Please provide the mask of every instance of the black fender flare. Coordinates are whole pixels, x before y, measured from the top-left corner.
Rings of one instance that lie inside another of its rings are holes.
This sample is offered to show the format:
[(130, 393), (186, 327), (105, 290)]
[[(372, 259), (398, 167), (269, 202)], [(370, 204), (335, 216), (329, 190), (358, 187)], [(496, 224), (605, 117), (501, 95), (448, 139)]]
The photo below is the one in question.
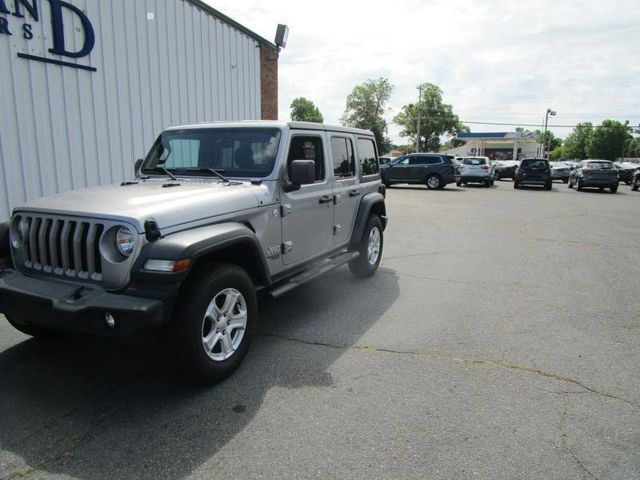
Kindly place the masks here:
[(144, 271), (145, 262), (149, 259), (173, 260), (190, 259), (194, 262), (192, 268), (197, 266), (199, 260), (226, 249), (234, 247), (243, 248), (243, 252), (248, 253), (248, 258), (234, 259), (252, 262), (254, 279), (258, 284), (269, 285), (271, 280), (264, 253), (255, 233), (245, 224), (234, 222), (229, 222), (190, 229), (175, 233), (162, 238), (145, 246), (135, 263), (132, 272), (132, 279), (141, 282), (147, 281), (165, 283), (173, 283), (180, 282), (186, 278), (188, 272), (173, 274), (148, 272)]
[(358, 247), (362, 240), (368, 219), (372, 211), (377, 213), (380, 217), (384, 228), (386, 228), (388, 221), (386, 214), (386, 208), (384, 196), (380, 193), (368, 193), (363, 197), (360, 203), (353, 230), (350, 244), (350, 248), (354, 249)]

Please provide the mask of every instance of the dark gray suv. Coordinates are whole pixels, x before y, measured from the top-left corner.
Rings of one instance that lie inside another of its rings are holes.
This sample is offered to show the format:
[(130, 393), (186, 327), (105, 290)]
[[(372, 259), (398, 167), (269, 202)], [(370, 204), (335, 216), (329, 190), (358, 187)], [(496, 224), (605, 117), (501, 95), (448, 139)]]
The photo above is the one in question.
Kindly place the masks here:
[(426, 184), (427, 188), (432, 189), (441, 189), (450, 183), (455, 183), (455, 176), (459, 165), (454, 156), (443, 154), (410, 154), (399, 157), (392, 162), (381, 167), (382, 182), (387, 186), (400, 183), (411, 184)]

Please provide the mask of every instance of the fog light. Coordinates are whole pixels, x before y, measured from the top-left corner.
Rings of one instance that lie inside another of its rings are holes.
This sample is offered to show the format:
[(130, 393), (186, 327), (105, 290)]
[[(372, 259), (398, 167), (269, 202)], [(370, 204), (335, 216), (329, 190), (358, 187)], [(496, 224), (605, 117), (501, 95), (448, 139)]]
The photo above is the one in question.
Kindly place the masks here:
[(108, 327), (113, 328), (115, 328), (116, 321), (113, 315), (109, 313), (106, 313), (105, 316), (105, 321)]

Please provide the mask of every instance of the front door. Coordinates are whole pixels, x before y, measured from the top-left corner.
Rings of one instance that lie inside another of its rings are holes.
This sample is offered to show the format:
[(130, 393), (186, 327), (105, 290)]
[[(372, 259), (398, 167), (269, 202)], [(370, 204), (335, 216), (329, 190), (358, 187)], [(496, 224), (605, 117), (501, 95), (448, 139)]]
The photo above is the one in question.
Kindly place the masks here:
[(404, 157), (389, 168), (387, 172), (387, 178), (392, 181), (406, 181), (410, 179), (410, 172), (409, 174), (411, 168), (410, 163), (410, 157)]
[(333, 247), (334, 202), (327, 160), (328, 156), (323, 134), (315, 132), (301, 132), (291, 136), (287, 160), (287, 176), (289, 165), (295, 160), (313, 160), (316, 165), (316, 183), (302, 186), (299, 191), (289, 192), (282, 192), (281, 204), (283, 244), (283, 261), (285, 265), (293, 265), (310, 259), (327, 251)]
[(334, 211), (334, 242), (335, 246), (346, 244), (350, 239), (362, 194), (356, 169), (356, 161), (353, 141), (351, 137), (335, 135), (330, 140), (333, 169), (335, 206)]

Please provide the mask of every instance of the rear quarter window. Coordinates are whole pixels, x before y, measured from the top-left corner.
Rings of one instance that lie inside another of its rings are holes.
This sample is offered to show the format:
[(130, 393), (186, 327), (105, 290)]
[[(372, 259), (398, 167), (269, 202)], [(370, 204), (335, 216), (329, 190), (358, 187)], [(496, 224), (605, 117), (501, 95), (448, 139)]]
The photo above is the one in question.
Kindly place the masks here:
[(364, 177), (369, 176), (378, 175), (379, 171), (379, 164), (374, 140), (366, 138), (358, 138), (357, 141), (358, 158), (361, 170), (361, 175)]

